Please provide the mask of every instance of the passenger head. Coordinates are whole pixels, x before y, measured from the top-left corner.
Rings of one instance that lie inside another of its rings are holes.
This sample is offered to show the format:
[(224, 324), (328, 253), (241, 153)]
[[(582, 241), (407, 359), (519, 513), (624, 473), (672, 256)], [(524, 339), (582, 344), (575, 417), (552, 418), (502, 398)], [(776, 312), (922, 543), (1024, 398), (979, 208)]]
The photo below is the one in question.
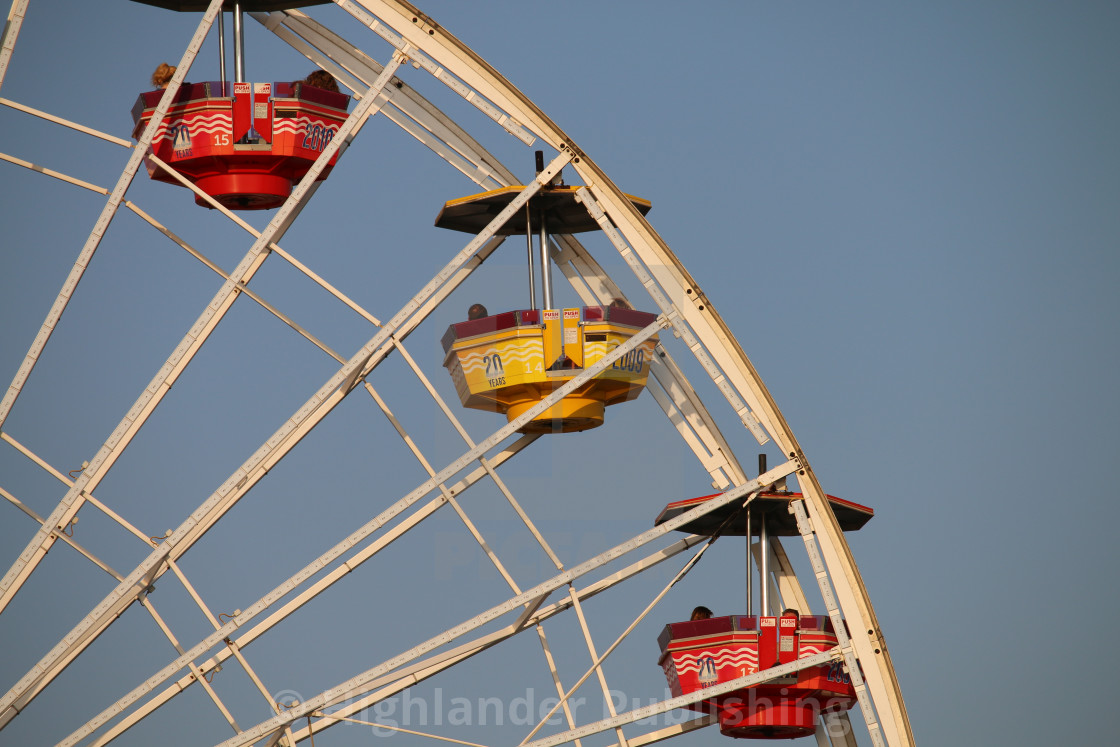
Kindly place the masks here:
[(468, 320), (475, 320), (488, 316), (488, 312), (485, 306), (480, 303), (475, 303), (468, 309)]
[(787, 608), (782, 612), (782, 616), (787, 616), (791, 615), (799, 617), (799, 611), (793, 608)]
[(153, 73), (151, 77), (151, 82), (156, 88), (163, 89), (167, 88), (177, 68), (164, 62), (159, 65)]
[(620, 297), (615, 297), (610, 301), (609, 306), (612, 308), (616, 308), (631, 309), (630, 304), (624, 299)]
[(331, 74), (323, 70), (316, 70), (307, 76), (303, 82), (314, 87), (338, 93), (339, 88), (335, 79)]
[(698, 606), (691, 612), (690, 621), (703, 620), (712, 618), (712, 611), (705, 606)]

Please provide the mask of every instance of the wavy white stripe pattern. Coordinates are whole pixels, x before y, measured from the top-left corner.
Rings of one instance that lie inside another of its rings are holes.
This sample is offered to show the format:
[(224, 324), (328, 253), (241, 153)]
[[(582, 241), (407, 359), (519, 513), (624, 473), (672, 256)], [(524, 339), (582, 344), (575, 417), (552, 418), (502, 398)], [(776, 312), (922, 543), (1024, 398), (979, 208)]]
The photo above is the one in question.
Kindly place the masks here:
[(699, 672), (701, 668), (699, 659), (711, 657), (719, 669), (727, 666), (742, 667), (748, 664), (757, 666), (757, 651), (746, 648), (737, 650), (729, 649), (719, 649), (713, 652), (709, 651), (701, 651), (694, 654), (682, 653), (675, 655), (676, 663), (676, 669), (679, 674)]
[[(543, 345), (538, 343), (525, 345), (515, 348), (502, 349), (500, 353), (503, 369), (509, 369), (517, 365), (523, 370), (529, 370), (530, 362), (539, 361), (543, 358)], [(485, 371), (485, 365), (484, 358), (491, 354), (484, 354), (480, 352), (473, 352), (460, 355), (460, 361), (464, 372), (468, 375)]]
[(323, 119), (304, 116), (297, 118), (286, 118), (275, 120), (273, 131), (275, 133), (304, 134), (309, 128), (317, 125), (336, 134), (340, 127), (339, 123), (330, 123)]
[[(716, 652), (702, 651), (695, 654), (681, 653), (676, 654), (676, 670), (681, 673), (692, 672), (698, 672), (700, 668), (699, 659), (711, 656), (716, 665), (721, 668), (728, 665), (741, 666), (745, 663), (756, 664), (758, 659), (757, 651), (749, 649), (740, 649), (737, 653), (733, 650), (727, 649), (721, 649)], [(798, 659), (826, 652), (833, 647), (826, 645), (802, 645), (799, 649)]]
[[(593, 362), (603, 357), (612, 349), (617, 346), (604, 341), (584, 342), (584, 357), (586, 362)], [(647, 341), (636, 348), (643, 351), (643, 360), (648, 363), (654, 351), (655, 344), (651, 341)]]
[(168, 133), (169, 129), (176, 130), (186, 124), (192, 137), (203, 133), (211, 135), (221, 132), (228, 133), (232, 131), (232, 117), (227, 113), (217, 112), (207, 116), (201, 115), (189, 117), (185, 119), (177, 119), (170, 122), (164, 121), (157, 130), (156, 140), (166, 139), (173, 140), (174, 136)]
[[(174, 140), (174, 135), (168, 133), (186, 125), (192, 138), (202, 134), (213, 135), (219, 133), (232, 133), (232, 116), (227, 112), (215, 112), (207, 115), (201, 114), (163, 122), (158, 129), (155, 140)], [(305, 134), (308, 129), (317, 125), (336, 134), (340, 127), (339, 123), (330, 123), (320, 118), (300, 117), (296, 119), (289, 118), (277, 120), (273, 130), (274, 134)]]

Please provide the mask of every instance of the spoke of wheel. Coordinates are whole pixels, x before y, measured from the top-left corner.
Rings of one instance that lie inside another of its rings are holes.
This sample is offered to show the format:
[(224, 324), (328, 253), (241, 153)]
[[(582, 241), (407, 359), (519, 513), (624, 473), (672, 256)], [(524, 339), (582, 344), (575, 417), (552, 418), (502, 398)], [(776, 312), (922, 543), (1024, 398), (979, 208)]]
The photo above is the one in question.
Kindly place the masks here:
[[(183, 650), (178, 640), (146, 594), (140, 597), (140, 604), (149, 614), (160, 630), (178, 653), (182, 654)], [(238, 728), (228, 708), (205, 680), (198, 668), (192, 667), (191, 679), (202, 683), (208, 695), (223, 716), (237, 732)], [(110, 566), (84, 548), (69, 536), (56, 533), (59, 538), (119, 582), (123, 577)], [(0, 494), (41, 525), (44, 523), (41, 517), (0, 486)], [(190, 588), (188, 580), (177, 570), (183, 583)], [(195, 598), (204, 612), (208, 612), (200, 599)]]
[(128, 140), (114, 136), (46, 112), (0, 97), (0, 104), (35, 117), (94, 137), (127, 148), (134, 148), (133, 144)]
[[(512, 173), (454, 122), (398, 78), (384, 93), (392, 105), (384, 110), (388, 118), (486, 191), (518, 183)], [(331, 31), (296, 9), (269, 13), (250, 13), (253, 18), (357, 93), (381, 73), (382, 65)]]
[[(36, 172), (94, 192), (103, 195), (109, 195), (109, 189), (87, 182), (41, 165), (6, 154), (0, 152), (0, 159)], [(26, 375), (20, 384), (20, 388), (26, 380)]]
[[(503, 629), (447, 651), (379, 678), (367, 686), (371, 689), (392, 682), (383, 689), (341, 707), (332, 713), (338, 715), (352, 715), (370, 707), (380, 701), (496, 644), (534, 626), (539, 626), (548, 619), (571, 608), (571, 599), (564, 598), (536, 613), (529, 620), (520, 621)], [(583, 600), (589, 599), (661, 563), (694, 546), (706, 538), (692, 535), (646, 557), (607, 577), (578, 590), (577, 595)]]
[[(601, 664), (601, 660), (596, 653), (596, 648), (585, 618), (582, 607), (573, 587), (569, 585), (568, 590), (590, 657), (593, 663), (592, 670), (596, 675), (602, 689), (604, 701), (609, 713), (613, 717), (617, 715), (609, 687)], [(619, 726), (614, 729), (620, 745), (627, 747), (627, 743), (620, 725)]]
[[(380, 20), (367, 13), (361, 6), (370, 7), (365, 3), (356, 3), (349, 0), (336, 0), (337, 4), (402, 53), (407, 51), (413, 61), (446, 86), (527, 146), (532, 146), (536, 139), (505, 111), (501, 109), (501, 104), (487, 100), (487, 93), (476, 89), (470, 82), (458, 78), (447, 69), (428, 57), (423, 51), (425, 45), (409, 41)], [(397, 30), (403, 32), (409, 27), (402, 24)]]
[[(562, 562), (500, 477), (483, 456), (478, 460), (491, 479), (556, 568), (561, 571), (563, 567)], [(406, 362), (420, 381), (429, 395), (469, 448), (473, 449), (476, 445), (452, 410), (417, 364), (413, 358), (399, 341), (397, 346)]]
[[(521, 741), (522, 745), (529, 741), (547, 722), (561, 704), (565, 704), (570, 698), (594, 672), (601, 672), (601, 663), (617, 648), (664, 597), (699, 561), (717, 537), (713, 536), (707, 539), (701, 547), (663, 588), (633, 621), (602, 654), (594, 658), (592, 665), (568, 692), (561, 695), (561, 702), (552, 708), (538, 723), (536, 727)], [(744, 503), (748, 503), (757, 495), (752, 493)], [(575, 589), (569, 589), (573, 594)]]
[[(63, 533), (57, 537), (71, 547), (88, 560), (100, 568), (119, 582), (123, 577), (110, 566), (89, 551), (71, 537)], [(44, 524), (44, 519), (6, 489), (0, 486), (0, 495), (25, 514), (40, 524)]]
[[(333, 156), (346, 148), (352, 132), (370, 112), (376, 96), (371, 96), (353, 112), (296, 187), (218, 294), (161, 370), (48, 519), (50, 526), (65, 526), (84, 502), (84, 492), (91, 491), (154, 409), (238, 295), (233, 278), (247, 283), (267, 256), (266, 247), (283, 233), (298, 214), (309, 189)], [(105, 601), (81, 622), (65, 643), (57, 647), (0, 700), (0, 729), (28, 702), (26, 697), (32, 686), (41, 689), (111, 623), (137, 595), (136, 582), (151, 573), (158, 575), (157, 567), (169, 552), (184, 553), (223, 512), (211, 515), (209, 503), (218, 503), (241, 478), (236, 477), (219, 489), (220, 494), (208, 501), (180, 527), (182, 531), (168, 540), (166, 549), (154, 551), (144, 563), (130, 574)], [(44, 526), (5, 578), (3, 602), (9, 600), (52, 544)], [(375, 84), (384, 86), (402, 61), (398, 55)], [(221, 6), (221, 0), (214, 0), (206, 18), (211, 19)], [(227, 501), (226, 511), (234, 501)]]
[[(233, 639), (233, 634), (241, 628), (228, 624), (187, 652), (196, 658), (214, 646), (225, 641), (228, 648), (219, 650), (209, 659), (199, 665), (202, 672), (207, 673), (219, 666), (236, 651), (245, 647), (284, 620), (349, 573), (357, 568), (445, 504), (445, 500), (440, 495), (415, 512), (409, 517), (361, 551), (340, 563), (326, 575), (247, 631)], [(186, 676), (133, 712), (125, 720), (115, 726), (93, 745), (103, 745), (144, 718), (193, 683), (193, 677)], [(138, 699), (131, 697), (135, 690), (68, 737), (62, 744), (72, 744), (87, 736)], [(533, 441), (537, 435), (523, 437), (493, 459), (496, 464), (502, 463)], [(486, 475), (480, 467), (450, 488), (453, 494), (459, 494)], [(248, 610), (269, 608), (279, 598), (276, 590), (248, 606)], [(242, 624), (254, 618), (243, 614), (237, 618)], [(174, 663), (185, 666), (187, 659), (185, 655)]]
[(351, 718), (340, 717), (329, 714), (314, 714), (321, 718), (330, 719), (337, 721), (352, 723), (404, 733), (457, 744), (466, 745), (470, 747), (488, 747), (481, 744), (407, 729), (399, 727), (386, 725), (368, 721)]
[[(659, 386), (646, 386), (686, 443), (713, 478), (713, 486), (720, 490), (745, 480), (746, 476), (712, 417), (697, 395), (694, 389), (663, 345), (658, 344), (655, 349), (656, 355), (650, 360), (650, 371)], [(616, 284), (580, 243), (572, 235), (553, 236), (560, 250), (553, 259), (586, 304), (604, 305), (622, 295)]]
[[(675, 414), (664, 394), (651, 386), (651, 392), (690, 447), (713, 476), (713, 484), (718, 489), (742, 482), (746, 477), (708, 412), (664, 348), (658, 347), (658, 357), (652, 362), (651, 373), (683, 413), (683, 419)], [(330, 66), (334, 60), (345, 60), (346, 68), (366, 77), (380, 70), (380, 65), (363, 54), (354, 52), (354, 45), (344, 41), (298, 11), (287, 11), (270, 14), (254, 14), (259, 21), (322, 66)], [(486, 189), (493, 188), (476, 175), (490, 173), (497, 167), (500, 171), (496, 176), (504, 187), (515, 182), (513, 174), (437, 109), (405, 85), (399, 84), (401, 88), (388, 90), (392, 103), (424, 126), (423, 133), (449, 131), (441, 138), (458, 153), (465, 153), (480, 172), (462, 168), (442, 149), (428, 144), (435, 151)], [(573, 236), (554, 236), (562, 251), (555, 260), (585, 303), (604, 303), (622, 293)], [(302, 40), (310, 40), (327, 50), (325, 54)], [(395, 123), (415, 135), (406, 123), (393, 119)], [(302, 39), (287, 31), (291, 26)]]
[[(181, 59), (177, 70), (140, 138), (83, 247), (72, 269), (7, 391), (0, 401), (0, 428), (6, 420), (27, 379), (37, 362), (102, 239), (158, 130), (213, 21), (221, 7), (222, 0), (211, 0), (210, 5), (199, 24)], [(5, 72), (26, 5), (25, 1), (19, 9), (17, 0), (9, 16), (9, 22), (16, 22), (15, 28), (5, 27), (4, 46), (0, 53), (0, 83)], [(10, 599), (9, 590), (17, 579), (7, 576), (0, 584), (0, 612)]]
[(15, 45), (27, 10), (28, 0), (13, 0), (7, 18), (0, 41), (0, 86), (2, 86), (10, 59)]
[[(235, 738), (222, 743), (222, 747), (232, 747), (247, 744), (313, 711), (326, 707), (336, 699), (353, 697), (372, 680), (409, 662), (542, 596), (570, 584), (573, 580), (634, 550), (693, 520), (746, 495), (764, 483), (769, 484), (796, 469), (796, 463), (788, 462), (755, 479), (711, 499), (544, 582), (374, 667), (303, 703), (284, 714), (261, 723)], [(518, 428), (551, 406), (553, 398), (557, 400), (582, 383), (581, 379), (593, 377), (653, 334), (656, 322), (615, 348), (602, 359), (506, 426), (511, 430)], [(480, 447), (503, 432), (503, 428)], [(471, 451), (464, 459), (473, 456)]]
[(795, 673), (803, 669), (819, 666), (841, 656), (837, 647), (829, 651), (803, 658), (709, 687), (671, 699), (636, 709), (566, 732), (527, 743), (525, 747), (552, 747), (572, 741), (576, 738), (616, 728), (624, 724), (648, 718), (701, 700), (705, 700), (737, 690), (749, 688), (767, 681)]
[[(440, 482), (436, 487), (445, 501), (450, 505), (476, 542), (514, 593), (520, 593), (520, 588), (474, 523), (444, 483)], [(366, 388), (406, 443), (429, 477), (435, 477), (436, 471), (423, 455), (414, 441), (407, 433), (400, 422), (392, 413), (388, 406), (367, 381)], [(404, 354), (403, 344), (394, 339), (395, 346)]]
[[(484, 456), (478, 460), (529, 531), (558, 570), (563, 570), (563, 564), (497, 473), (488, 463)], [(402, 343), (396, 344), (402, 356), (446, 418), (460, 435), (468, 447), (472, 449), (476, 445), (451, 409), (446, 403)], [(563, 687), (550, 650), (543, 625), (539, 623), (536, 626), (539, 641), (542, 647), (549, 670), (559, 695), (563, 698)], [(561, 701), (570, 728), (575, 726), (570, 709), (565, 698)], [(491, 560), (502, 574), (506, 575), (505, 569), (494, 555)], [(493, 555), (489, 547), (479, 536), (476, 538), (487, 554)], [(521, 591), (510, 577), (506, 579), (515, 594)], [(469, 521), (456, 502), (449, 498), (465, 522)], [(467, 524), (470, 529), (474, 532), (473, 525)], [(430, 469), (424, 460), (425, 469)]]

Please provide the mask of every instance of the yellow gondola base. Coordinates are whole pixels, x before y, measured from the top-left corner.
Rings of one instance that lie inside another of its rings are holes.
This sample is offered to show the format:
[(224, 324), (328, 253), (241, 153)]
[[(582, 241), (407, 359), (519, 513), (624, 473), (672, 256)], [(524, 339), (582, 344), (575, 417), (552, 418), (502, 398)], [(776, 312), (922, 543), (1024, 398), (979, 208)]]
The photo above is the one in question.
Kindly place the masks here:
[[(655, 314), (627, 309), (595, 306), (569, 309), (512, 311), (452, 325), (444, 336), (445, 363), (464, 407), (505, 413), (511, 422), (585, 370), (656, 319)], [(526, 433), (576, 432), (596, 427), (604, 423), (604, 407), (637, 398), (646, 385), (651, 357), (658, 340), (655, 335), (616, 361), (611, 366), (544, 411), (519, 430)]]

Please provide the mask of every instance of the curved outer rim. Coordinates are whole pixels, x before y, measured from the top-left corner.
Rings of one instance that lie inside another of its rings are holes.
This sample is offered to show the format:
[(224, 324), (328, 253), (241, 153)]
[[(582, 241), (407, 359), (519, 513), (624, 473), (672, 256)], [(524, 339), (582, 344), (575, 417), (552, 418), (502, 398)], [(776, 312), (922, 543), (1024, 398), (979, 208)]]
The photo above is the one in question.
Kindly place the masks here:
[[(836, 588), (839, 605), (849, 622), (861, 621), (863, 629), (851, 638), (867, 675), (867, 683), (889, 745), (911, 745), (915, 743), (898, 681), (864, 582), (818, 480), (787, 422), (736, 338), (701, 289), (667, 245), (601, 169), (527, 97), (473, 51), (413, 5), (397, 0), (348, 0), (362, 6), (394, 28), (408, 42), (457, 75), (556, 149), (573, 151), (572, 167), (577, 171), (628, 242), (670, 294), (678, 309), (785, 455), (799, 462), (798, 480), (805, 494), (825, 561)], [(812, 353), (802, 350), (803, 358), (812, 366)]]
[[(780, 449), (799, 464), (798, 476), (844, 616), (851, 624), (861, 620), (863, 630), (854, 630), (853, 644), (867, 674), (867, 684), (889, 744), (910, 745), (914, 743), (901, 692), (863, 581), (817, 479), (783, 416), (734, 336), (680, 261), (605, 173), (574, 144), (541, 110), (475, 53), (410, 4), (396, 0), (334, 0), (341, 5), (361, 5), (385, 21), (414, 46), (447, 68), (558, 150), (572, 154), (572, 165), (627, 241), (671, 297), (675, 307), (720, 366), (733, 387), (748, 404)], [(807, 350), (802, 356), (814, 363)]]

